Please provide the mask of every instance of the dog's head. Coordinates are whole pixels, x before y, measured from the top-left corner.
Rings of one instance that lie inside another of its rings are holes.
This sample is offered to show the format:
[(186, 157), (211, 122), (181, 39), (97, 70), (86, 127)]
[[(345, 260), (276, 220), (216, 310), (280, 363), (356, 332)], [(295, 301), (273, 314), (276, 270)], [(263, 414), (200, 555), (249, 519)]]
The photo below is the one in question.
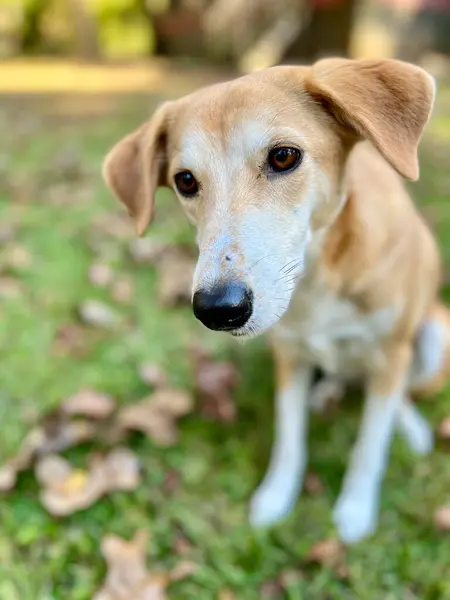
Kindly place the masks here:
[(167, 185), (174, 189), (188, 217), (198, 228), (199, 257), (193, 283), (193, 305), (196, 316), (208, 327), (241, 336), (263, 331), (274, 325), (288, 307), (297, 280), (304, 272), (308, 248), (316, 233), (326, 228), (337, 214), (343, 202), (343, 175), (347, 154), (356, 141), (367, 138), (403, 177), (415, 180), (418, 176), (417, 147), (432, 106), (434, 94), (433, 80), (420, 68), (394, 60), (372, 61), (325, 59), (310, 67), (275, 67), (202, 90), (176, 101), (163, 104), (150, 120), (115, 146), (105, 160), (104, 175), (108, 184), (135, 219), (139, 235), (144, 233), (152, 217), (154, 192), (158, 185)]

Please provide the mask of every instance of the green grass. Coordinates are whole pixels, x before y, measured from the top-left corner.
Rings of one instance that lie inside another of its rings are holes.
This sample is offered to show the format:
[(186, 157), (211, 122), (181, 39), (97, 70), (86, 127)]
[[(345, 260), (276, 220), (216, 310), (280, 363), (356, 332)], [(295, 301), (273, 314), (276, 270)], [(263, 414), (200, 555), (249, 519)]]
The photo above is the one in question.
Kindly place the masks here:
[[(66, 122), (41, 116), (39, 105), (28, 103), (7, 110), (1, 125), (3, 155), (1, 159), (0, 224), (15, 226), (15, 241), (29, 251), (33, 262), (27, 267), (10, 271), (23, 283), (24, 293), (16, 299), (0, 299), (0, 455), (3, 460), (14, 452), (29, 427), (26, 417), (33, 410), (42, 413), (85, 385), (110, 393), (121, 402), (137, 400), (147, 392), (136, 371), (140, 362), (156, 361), (169, 371), (171, 382), (190, 389), (193, 377), (185, 348), (198, 339), (218, 356), (227, 356), (238, 363), (242, 376), (237, 395), (239, 421), (233, 426), (205, 421), (195, 412), (182, 423), (179, 445), (162, 451), (138, 435), (130, 443), (144, 464), (143, 482), (134, 493), (116, 493), (88, 510), (58, 521), (49, 516), (39, 504), (37, 486), (32, 476), (23, 474), (15, 491), (0, 499), (0, 598), (7, 600), (88, 600), (99, 586), (106, 570), (99, 549), (101, 537), (110, 531), (130, 538), (137, 528), (148, 527), (152, 534), (148, 564), (169, 568), (179, 560), (172, 547), (180, 529), (192, 544), (192, 558), (200, 567), (193, 577), (173, 586), (170, 597), (179, 600), (211, 600), (226, 586), (241, 600), (261, 599), (260, 585), (277, 578), (282, 571), (297, 569), (301, 580), (284, 592), (287, 599), (434, 600), (450, 598), (450, 537), (435, 531), (432, 519), (434, 508), (450, 501), (450, 462), (445, 448), (438, 447), (427, 459), (412, 459), (404, 445), (396, 438), (383, 490), (380, 523), (375, 537), (348, 550), (349, 578), (340, 582), (329, 569), (304, 566), (304, 560), (312, 543), (334, 534), (330, 516), (357, 426), (359, 407), (348, 403), (333, 417), (312, 417), (310, 467), (323, 479), (324, 493), (301, 498), (294, 515), (273, 531), (255, 534), (246, 523), (246, 504), (266, 466), (272, 438), (272, 401), (271, 356), (262, 339), (242, 346), (202, 329), (188, 309), (164, 309), (155, 304), (155, 270), (134, 264), (128, 256), (128, 240), (117, 240), (101, 232), (95, 224), (99, 216), (122, 212), (103, 186), (98, 169), (108, 146), (144, 117), (141, 100), (126, 102), (118, 113), (91, 120), (79, 118)], [(422, 179), (414, 191), (434, 219), (445, 258), (450, 265), (450, 217), (448, 164), (449, 119), (444, 107), (439, 107), (431, 130), (440, 134), (424, 143)], [(53, 341), (59, 326), (75, 321), (77, 305), (88, 297), (110, 302), (123, 318), (118, 330), (91, 334), (89, 352), (81, 358), (54, 354)], [(93, 242), (116, 272), (131, 277), (136, 290), (132, 303), (116, 306), (106, 291), (91, 286), (86, 273), (94, 259)], [(182, 217), (169, 193), (161, 192), (158, 198), (158, 217), (149, 235), (165, 240), (192, 241), (193, 233)], [(450, 410), (449, 391), (421, 406), (424, 413), (436, 425)], [(74, 180), (58, 179), (56, 169), (70, 149), (78, 172)], [(169, 469), (180, 472), (180, 489), (172, 494), (164, 493), (162, 483)], [(90, 450), (80, 448), (67, 455), (78, 461)]]

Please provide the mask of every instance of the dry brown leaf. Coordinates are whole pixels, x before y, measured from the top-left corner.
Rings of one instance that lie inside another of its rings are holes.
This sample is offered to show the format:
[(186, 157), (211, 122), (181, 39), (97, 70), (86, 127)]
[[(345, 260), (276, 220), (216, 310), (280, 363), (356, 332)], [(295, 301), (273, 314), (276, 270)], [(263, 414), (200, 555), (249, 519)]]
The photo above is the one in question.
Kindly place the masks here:
[(95, 263), (90, 266), (88, 276), (89, 280), (94, 286), (102, 288), (108, 286), (112, 282), (113, 278), (113, 273), (111, 269), (108, 265), (100, 263)]
[(52, 349), (55, 354), (60, 355), (72, 355), (76, 357), (82, 357), (88, 352), (89, 348), (86, 337), (86, 330), (82, 326), (72, 323), (68, 323), (60, 326), (55, 335)]
[(167, 387), (158, 390), (138, 403), (123, 407), (118, 414), (117, 421), (118, 426), (125, 430), (133, 430), (145, 433), (157, 444), (163, 446), (173, 445), (178, 441), (178, 435), (176, 421), (190, 412), (193, 406), (192, 398), (188, 393), (180, 389)]
[(278, 600), (282, 597), (283, 593), (283, 588), (279, 580), (275, 580), (273, 581), (268, 581), (262, 584), (260, 591), (260, 596), (261, 600)]
[(198, 569), (198, 565), (194, 562), (185, 560), (186, 561), (182, 561), (177, 565), (170, 571), (170, 580), (173, 582), (181, 581), (185, 579), (195, 573)]
[(37, 458), (49, 454), (56, 453), (85, 442), (93, 438), (96, 430), (94, 425), (84, 420), (69, 420), (68, 416), (60, 410), (56, 410), (45, 416), (42, 424), (30, 430), (20, 446), (18, 453), (3, 465), (0, 469), (0, 491), (8, 491), (14, 488), (19, 473), (31, 467)]
[(192, 550), (192, 544), (182, 531), (178, 530), (175, 534), (175, 538), (173, 544), (173, 550), (176, 555), (184, 555), (189, 554)]
[(61, 404), (61, 409), (69, 415), (80, 415), (95, 419), (104, 419), (111, 415), (115, 408), (115, 403), (113, 399), (106, 394), (98, 392), (89, 388), (85, 388), (67, 399)]
[(302, 571), (293, 569), (283, 571), (280, 575), (280, 582), (284, 588), (297, 587), (298, 585), (304, 578)]
[(445, 417), (441, 422), (438, 428), (438, 434), (441, 439), (446, 439), (446, 440), (450, 439), (450, 417)]
[(179, 488), (181, 483), (181, 477), (179, 472), (173, 469), (167, 472), (164, 479), (162, 483), (162, 488), (164, 492), (168, 494), (172, 494), (176, 492)]
[(173, 307), (179, 304), (188, 304), (191, 302), (192, 290), (192, 283), (196, 260), (179, 247), (172, 247), (164, 252), (157, 264), (158, 268), (157, 296), (161, 305)]
[(131, 239), (134, 237), (135, 233), (131, 220), (124, 217), (123, 212), (105, 213), (95, 218), (93, 226), (95, 233), (93, 237), (98, 238), (99, 234), (106, 234), (118, 239)]
[(36, 476), (43, 487), (41, 495), (41, 500), (45, 508), (54, 516), (64, 516), (89, 507), (104, 495), (117, 490), (134, 490), (140, 482), (140, 469), (138, 460), (132, 452), (125, 448), (117, 448), (104, 457), (93, 457), (88, 471), (72, 468), (69, 462), (58, 456), (47, 456), (38, 461), (36, 468)]
[(112, 289), (112, 296), (115, 301), (120, 303), (124, 303), (128, 302), (133, 298), (134, 290), (132, 282), (128, 279), (124, 278), (121, 278), (116, 280), (113, 284)]
[(322, 540), (314, 544), (311, 548), (307, 556), (307, 561), (309, 562), (331, 567), (335, 566), (340, 562), (341, 562), (345, 554), (345, 549), (342, 543), (336, 539), (330, 538), (328, 539)]
[(238, 374), (237, 370), (233, 364), (229, 362), (214, 362), (212, 358), (203, 350), (199, 348), (195, 348), (193, 352), (196, 389), (200, 404), (200, 412), (205, 416), (212, 419), (228, 422), (234, 421), (236, 417), (236, 409), (234, 401), (231, 394), (238, 382)]
[(224, 589), (220, 591), (218, 595), (218, 600), (236, 600), (236, 596), (235, 595), (231, 590), (227, 589)]
[(306, 474), (304, 485), (304, 489), (307, 494), (312, 495), (317, 495), (323, 493), (324, 489), (324, 486), (322, 481), (316, 473), (311, 471)]
[(186, 561), (182, 562), (169, 573), (149, 571), (146, 565), (145, 555), (149, 537), (146, 532), (138, 531), (130, 542), (113, 535), (108, 535), (102, 541), (101, 549), (107, 564), (107, 573), (105, 581), (101, 589), (95, 595), (93, 600), (167, 600), (166, 590), (171, 581), (178, 581), (187, 577), (195, 571), (195, 565)]
[(0, 298), (16, 298), (20, 296), (23, 292), (23, 288), (22, 283), (12, 277), (0, 277)]
[(14, 227), (10, 224), (1, 224), (0, 227), (0, 245), (3, 245), (13, 241), (16, 235), (16, 231)]
[(348, 577), (348, 568), (346, 562), (346, 557), (345, 546), (337, 539), (330, 538), (318, 542), (312, 546), (306, 558), (306, 563), (315, 564), (332, 569), (337, 578), (344, 579)]
[(8, 268), (21, 270), (26, 268), (30, 266), (32, 262), (32, 258), (31, 255), (27, 249), (19, 245), (15, 244), (10, 246), (6, 249), (5, 254), (2, 261), (4, 265)]
[(118, 315), (108, 305), (96, 300), (86, 300), (79, 306), (79, 313), (83, 322), (93, 326), (108, 329), (115, 327), (119, 323)]
[(450, 506), (442, 506), (437, 508), (434, 514), (434, 522), (437, 528), (442, 531), (450, 531)]
[(145, 363), (140, 366), (139, 371), (139, 375), (142, 382), (150, 386), (155, 387), (162, 387), (167, 385), (168, 380), (167, 375), (163, 369), (158, 365), (154, 363)]
[(132, 258), (136, 263), (145, 264), (155, 264), (161, 257), (167, 248), (167, 244), (158, 241), (150, 238), (137, 238), (132, 241), (129, 248), (129, 251)]

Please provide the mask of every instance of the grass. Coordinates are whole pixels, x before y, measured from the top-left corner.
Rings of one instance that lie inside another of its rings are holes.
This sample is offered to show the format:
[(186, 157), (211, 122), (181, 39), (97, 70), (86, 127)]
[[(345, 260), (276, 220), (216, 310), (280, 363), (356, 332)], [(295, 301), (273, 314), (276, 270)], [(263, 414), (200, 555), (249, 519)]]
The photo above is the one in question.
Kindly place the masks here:
[[(1, 127), (3, 154), (0, 159), (0, 225), (14, 227), (15, 243), (27, 249), (32, 260), (28, 266), (6, 265), (3, 269), (22, 283), (23, 293), (15, 299), (0, 299), (0, 408), (1, 420), (0, 455), (3, 460), (14, 452), (29, 427), (30, 415), (50, 409), (82, 386), (93, 386), (125, 402), (141, 398), (147, 390), (136, 374), (139, 363), (155, 360), (168, 370), (172, 382), (190, 389), (193, 378), (185, 349), (193, 339), (199, 340), (218, 356), (227, 356), (238, 363), (242, 376), (237, 395), (239, 419), (235, 426), (207, 422), (194, 413), (182, 423), (180, 444), (164, 451), (137, 435), (131, 443), (143, 462), (145, 480), (135, 493), (116, 493), (87, 510), (61, 520), (52, 519), (39, 504), (37, 485), (31, 476), (23, 475), (15, 492), (0, 499), (0, 598), (7, 600), (88, 600), (101, 583), (106, 568), (99, 552), (100, 538), (111, 531), (129, 538), (137, 528), (148, 527), (152, 535), (148, 561), (154, 567), (170, 567), (179, 560), (173, 548), (180, 530), (192, 542), (192, 558), (200, 565), (196, 575), (172, 587), (171, 597), (178, 600), (211, 600), (227, 587), (241, 600), (262, 599), (261, 586), (286, 570), (298, 570), (299, 580), (284, 591), (285, 599), (434, 600), (450, 598), (450, 537), (435, 530), (432, 517), (435, 508), (450, 501), (450, 462), (445, 448), (439, 447), (426, 459), (414, 460), (397, 438), (383, 490), (380, 524), (375, 537), (348, 550), (349, 578), (342, 582), (328, 569), (302, 565), (312, 543), (335, 534), (329, 518), (358, 422), (359, 407), (348, 402), (334, 417), (312, 417), (310, 463), (325, 485), (323, 494), (302, 497), (292, 518), (270, 532), (253, 533), (246, 522), (246, 505), (266, 466), (272, 438), (272, 400), (271, 357), (262, 339), (241, 347), (200, 327), (188, 308), (163, 309), (154, 300), (155, 273), (152, 268), (135, 265), (128, 256), (128, 240), (105, 235), (97, 220), (123, 214), (104, 187), (99, 174), (99, 165), (110, 144), (141, 121), (151, 103), (138, 98), (122, 101), (115, 113), (72, 119), (45, 116), (48, 105), (26, 99), (5, 105)], [(118, 330), (88, 333), (89, 349), (83, 357), (54, 353), (54, 338), (60, 326), (76, 321), (76, 307), (88, 297), (114, 304), (107, 292), (92, 287), (86, 272), (98, 255), (118, 272), (130, 277), (136, 290), (132, 302), (115, 307), (124, 318)], [(448, 92), (445, 88), (422, 155), (422, 179), (414, 192), (432, 218), (448, 265), (450, 261), (450, 209), (447, 205), (450, 183), (445, 157), (449, 147)], [(149, 235), (165, 240), (192, 241), (193, 232), (181, 217), (171, 195), (162, 191), (158, 198), (158, 217)], [(450, 410), (449, 391), (421, 406), (424, 413), (436, 425)], [(164, 492), (163, 479), (172, 469), (180, 473), (180, 488), (172, 494)], [(68, 456), (78, 462), (90, 449), (71, 451)]]

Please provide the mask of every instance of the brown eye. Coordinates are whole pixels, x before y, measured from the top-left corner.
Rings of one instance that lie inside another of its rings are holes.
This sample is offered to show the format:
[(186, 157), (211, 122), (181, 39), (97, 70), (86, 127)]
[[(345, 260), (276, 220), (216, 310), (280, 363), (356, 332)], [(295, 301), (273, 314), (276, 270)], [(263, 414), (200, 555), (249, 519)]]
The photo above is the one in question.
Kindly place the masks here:
[(270, 168), (275, 172), (282, 172), (291, 170), (300, 164), (302, 157), (300, 150), (290, 147), (278, 147), (273, 149), (269, 152), (268, 161)]
[(176, 174), (174, 178), (175, 184), (179, 192), (184, 196), (191, 196), (195, 195), (198, 191), (199, 187), (197, 182), (193, 174), (189, 171), (183, 171), (177, 174)]

